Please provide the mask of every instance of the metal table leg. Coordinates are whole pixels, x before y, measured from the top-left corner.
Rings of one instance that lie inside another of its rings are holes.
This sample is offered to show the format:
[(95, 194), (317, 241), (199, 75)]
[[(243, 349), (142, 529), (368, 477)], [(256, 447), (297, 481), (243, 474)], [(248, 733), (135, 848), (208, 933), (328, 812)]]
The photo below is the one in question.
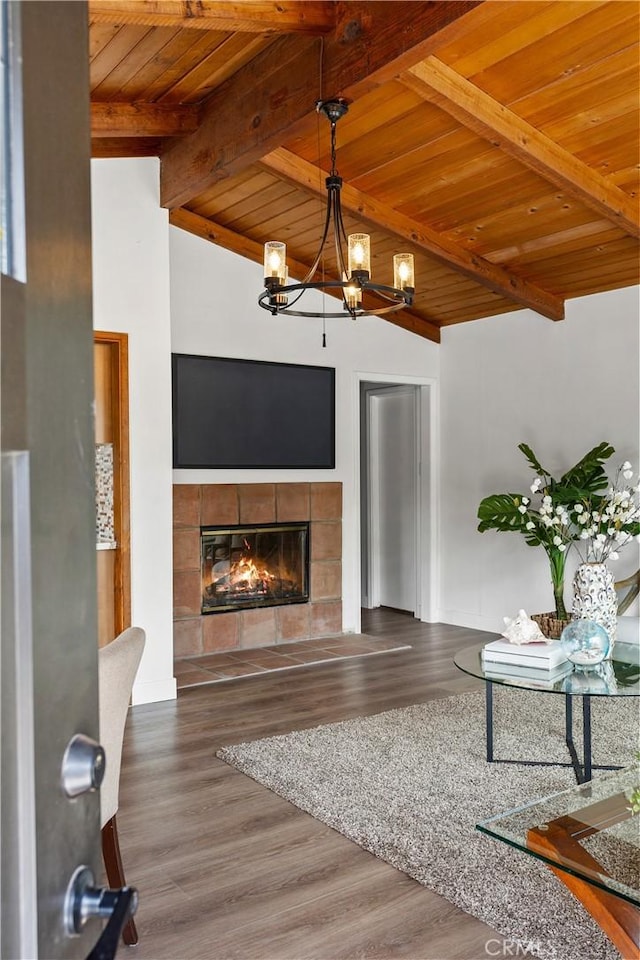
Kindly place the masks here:
[(564, 763), (560, 761), (547, 761), (517, 760), (494, 758), (493, 725), (493, 684), (485, 679), (485, 716), (486, 738), (486, 762), (505, 763), (538, 766), (568, 766), (573, 767), (577, 783), (581, 784), (592, 780), (592, 769), (605, 770), (615, 770), (621, 767), (613, 765), (593, 765), (592, 760), (591, 718), (590, 695), (582, 695), (583, 728), (582, 758), (578, 757), (573, 736), (573, 719), (572, 696), (565, 694), (565, 740), (571, 759), (571, 763)]
[(572, 707), (572, 699), (569, 694), (565, 694), (565, 739), (568, 746), (570, 742), (573, 745), (573, 730)]
[(486, 756), (487, 762), (493, 762), (493, 684), (485, 679), (485, 710), (486, 732)]
[[(565, 736), (567, 747), (569, 751), (577, 780), (579, 784), (592, 780), (592, 748), (590, 695), (585, 694), (582, 698), (583, 730), (582, 763), (578, 757), (573, 738), (572, 696), (566, 695), (565, 704)], [(605, 766), (599, 766), (598, 769), (616, 769), (615, 767)]]
[(583, 780), (580, 782), (586, 782), (592, 779), (592, 765), (591, 742), (591, 721), (590, 698), (589, 694), (582, 697), (583, 707)]
[(572, 698), (569, 694), (565, 694), (565, 740), (571, 759), (571, 765), (573, 766), (577, 783), (583, 783), (583, 767), (578, 757), (573, 738), (573, 721)]

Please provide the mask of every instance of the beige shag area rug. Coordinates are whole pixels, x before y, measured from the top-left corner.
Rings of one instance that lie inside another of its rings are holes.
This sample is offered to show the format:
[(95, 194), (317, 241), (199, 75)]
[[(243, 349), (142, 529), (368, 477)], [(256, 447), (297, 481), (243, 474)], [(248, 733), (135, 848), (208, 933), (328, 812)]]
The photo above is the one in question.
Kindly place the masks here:
[[(484, 749), (484, 694), (470, 693), (222, 749), (217, 756), (369, 851), (494, 928), (501, 935), (521, 945), (522, 955), (559, 960), (610, 960), (619, 956), (597, 925), (542, 863), (476, 831), (475, 824), (493, 815), (576, 784), (572, 768), (486, 764)], [(494, 687), (495, 729), (495, 757), (568, 761), (564, 737), (564, 696)], [(637, 698), (592, 698), (593, 762), (631, 765), (640, 739), (640, 718)], [(640, 870), (637, 848), (630, 847), (626, 868), (637, 883)], [(597, 851), (606, 867), (607, 848)]]

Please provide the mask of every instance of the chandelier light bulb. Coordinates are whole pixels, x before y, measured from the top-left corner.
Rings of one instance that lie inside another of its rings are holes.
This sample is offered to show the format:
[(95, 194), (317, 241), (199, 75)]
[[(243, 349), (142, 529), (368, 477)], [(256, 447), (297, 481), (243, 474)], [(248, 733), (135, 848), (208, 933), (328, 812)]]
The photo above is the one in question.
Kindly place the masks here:
[[(280, 292), (275, 295), (275, 302), (281, 307), (285, 307), (288, 303), (288, 297), (284, 292)], [(283, 283), (285, 287), (289, 282), (289, 270), (287, 266), (285, 266), (285, 273)]]
[(343, 274), (343, 281), (347, 284), (344, 288), (344, 298), (346, 306), (349, 310), (356, 310), (361, 306), (362, 300), (361, 289), (359, 284), (349, 280), (346, 274)]
[(351, 277), (369, 277), (370, 273), (370, 237), (366, 234), (353, 234), (348, 236), (348, 257), (349, 273)]
[(414, 258), (412, 254), (406, 254), (395, 254), (393, 258), (394, 274), (394, 286), (400, 290), (413, 291), (415, 287), (414, 262)]
[(284, 284), (287, 272), (286, 263), (286, 244), (278, 241), (268, 241), (264, 246), (264, 273), (265, 279), (276, 279)]

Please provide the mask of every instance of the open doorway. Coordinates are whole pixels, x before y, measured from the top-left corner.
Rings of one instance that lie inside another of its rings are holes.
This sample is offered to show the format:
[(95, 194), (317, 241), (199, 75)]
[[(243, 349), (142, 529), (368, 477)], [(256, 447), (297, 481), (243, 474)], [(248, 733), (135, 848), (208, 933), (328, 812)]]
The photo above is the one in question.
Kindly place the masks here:
[(434, 620), (432, 606), (436, 576), (434, 554), (433, 494), (434, 458), (431, 451), (433, 440), (433, 383), (414, 379), (398, 382), (362, 378), (359, 384), (360, 419), (360, 479), (361, 603), (364, 608), (388, 607), (427, 621)]

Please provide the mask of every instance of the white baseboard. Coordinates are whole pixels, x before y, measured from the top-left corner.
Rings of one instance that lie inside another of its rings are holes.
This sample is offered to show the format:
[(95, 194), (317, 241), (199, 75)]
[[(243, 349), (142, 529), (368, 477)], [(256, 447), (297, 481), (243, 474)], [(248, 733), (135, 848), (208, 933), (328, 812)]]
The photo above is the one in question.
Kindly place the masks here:
[[(486, 617), (459, 611), (449, 611), (441, 611), (440, 622), (452, 625), (492, 632), (497, 634), (501, 633), (503, 625), (497, 618)], [(640, 645), (640, 619), (633, 616), (618, 618), (618, 641), (633, 645)]]
[(161, 680), (134, 683), (132, 698), (132, 703), (134, 706), (144, 704), (176, 699), (177, 695), (177, 685), (175, 677), (172, 677)]
[(453, 611), (449, 610), (440, 612), (440, 622), (456, 626), (486, 631), (496, 634), (500, 634), (504, 626), (500, 618), (482, 616), (461, 611)]

